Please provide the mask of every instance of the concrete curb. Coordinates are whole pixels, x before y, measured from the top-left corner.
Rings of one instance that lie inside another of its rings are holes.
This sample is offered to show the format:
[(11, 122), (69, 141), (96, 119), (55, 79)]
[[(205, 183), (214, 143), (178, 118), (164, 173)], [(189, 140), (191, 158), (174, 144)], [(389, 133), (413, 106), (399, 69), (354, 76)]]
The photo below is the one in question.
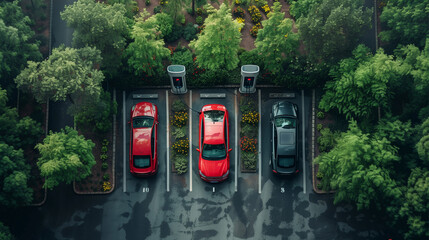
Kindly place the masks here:
[[(93, 191), (85, 192), (81, 192), (76, 190), (76, 181), (73, 181), (73, 189), (75, 193), (75, 194), (82, 195), (104, 195), (112, 193), (115, 189), (115, 182), (116, 176), (115, 172), (116, 164), (116, 121), (116, 115), (112, 115), (113, 121), (113, 138), (112, 147), (113, 145), (112, 154), (112, 181), (112, 187), (109, 191), (103, 192), (91, 192)], [(113, 93), (112, 100), (116, 101), (116, 89), (113, 89)]]
[(40, 203), (36, 203), (30, 204), (30, 206), (35, 207), (39, 207), (41, 206), (46, 202), (47, 198), (47, 190), (48, 189), (44, 188), (44, 198)]

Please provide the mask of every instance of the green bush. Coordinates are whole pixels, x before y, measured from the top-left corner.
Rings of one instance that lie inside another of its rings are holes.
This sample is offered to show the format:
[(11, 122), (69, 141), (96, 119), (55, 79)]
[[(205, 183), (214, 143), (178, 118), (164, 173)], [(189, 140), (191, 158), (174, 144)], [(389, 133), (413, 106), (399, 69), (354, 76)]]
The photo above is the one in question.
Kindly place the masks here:
[(183, 25), (183, 23), (184, 25), (186, 21), (185, 16), (184, 14), (180, 14), (178, 15), (177, 16), (177, 22)]
[(187, 131), (186, 127), (174, 127), (172, 132), (172, 136), (173, 135), (175, 139), (179, 139), (185, 137), (186, 135), (186, 129)]
[(107, 139), (103, 139), (102, 145), (104, 146), (108, 146), (109, 145), (109, 141)]
[(244, 165), (245, 168), (251, 170), (255, 170), (256, 168), (257, 158), (257, 154), (252, 152), (247, 152), (241, 151), (241, 157), (243, 161)]
[(198, 25), (202, 25), (203, 21), (203, 17), (201, 16), (197, 16), (196, 18), (196, 22)]
[(316, 176), (318, 179), (322, 179), (323, 177), (323, 173), (320, 171), (318, 171), (316, 175)]
[(252, 138), (256, 138), (258, 133), (258, 129), (255, 127), (248, 124), (244, 124), (241, 129), (241, 136), (246, 136)]
[(318, 123), (316, 127), (317, 131), (321, 132), (320, 131), (323, 129), (323, 125), (319, 123), (319, 125)]
[(261, 67), (263, 66), (263, 63), (261, 57), (257, 52), (256, 50), (252, 50), (250, 51), (246, 51), (239, 55), (240, 63), (240, 65), (245, 65), (250, 64), (257, 65)]
[(258, 111), (256, 102), (248, 98), (241, 98), (239, 107), (242, 114), (248, 113), (251, 112)]
[(188, 160), (186, 156), (180, 155), (176, 155), (174, 158), (175, 169), (176, 169), (178, 174), (183, 174), (187, 172), (188, 168)]
[(107, 154), (101, 154), (100, 157), (101, 160), (103, 161), (107, 160), (108, 156)]
[(320, 111), (318, 112), (317, 113), (317, 118), (320, 119), (324, 119), (325, 117), (325, 116), (324, 112)]
[(101, 167), (103, 171), (107, 170), (108, 169), (108, 165), (105, 161), (104, 163), (102, 163)]
[(160, 7), (159, 5), (155, 7), (153, 11), (154, 11), (154, 15), (155, 14), (161, 13), (161, 5)]
[(183, 32), (183, 37), (186, 41), (190, 41), (196, 38), (197, 30), (195, 26), (191, 23), (189, 23), (184, 27)]
[(108, 149), (107, 146), (102, 146), (101, 151), (103, 153), (107, 153)]
[(185, 103), (184, 103), (180, 100), (175, 100), (172, 105), (172, 111), (175, 112), (186, 112), (188, 109)]
[(182, 36), (183, 28), (182, 26), (174, 24), (172, 27), (172, 30), (168, 35), (164, 36), (164, 39), (166, 43), (171, 43), (177, 41)]
[[(185, 48), (182, 49), (184, 50), (179, 50), (178, 52), (176, 48), (176, 50), (171, 58), (171, 64), (182, 65), (184, 65), (186, 69), (187, 72), (190, 71), (188, 72), (192, 71), (193, 67), (193, 62), (192, 53), (189, 49)], [(185, 108), (177, 111), (185, 111), (186, 109), (186, 105)]]
[(337, 139), (340, 137), (341, 133), (337, 131), (333, 132), (329, 129), (331, 128), (324, 128), (320, 130), (321, 135), (317, 140), (319, 147), (320, 152), (327, 152), (334, 148), (337, 142)]
[(267, 1), (265, 0), (254, 0), (255, 5), (259, 8), (261, 8), (266, 5), (268, 5)]
[(165, 36), (169, 35), (172, 31), (172, 28), (174, 23), (173, 19), (169, 14), (165, 13), (159, 13), (155, 15), (155, 16), (157, 24), (157, 30), (158, 30), (162, 33), (162, 37)]
[(146, 7), (147, 6), (151, 5), (150, 4), (150, 0), (145, 0)]
[(103, 175), (103, 180), (105, 181), (109, 181), (110, 179), (110, 175), (107, 173)]

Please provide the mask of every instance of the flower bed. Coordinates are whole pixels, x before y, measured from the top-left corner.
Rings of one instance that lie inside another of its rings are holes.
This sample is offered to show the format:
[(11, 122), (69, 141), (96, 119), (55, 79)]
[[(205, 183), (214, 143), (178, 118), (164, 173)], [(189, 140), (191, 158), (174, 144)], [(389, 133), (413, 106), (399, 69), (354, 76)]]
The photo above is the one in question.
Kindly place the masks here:
[(188, 170), (188, 156), (189, 150), (188, 127), (188, 117), (187, 106), (183, 102), (179, 100), (175, 100), (172, 105), (170, 121), (171, 123), (171, 137), (172, 147), (171, 156), (173, 167), (173, 172), (177, 172), (179, 174), (185, 174)]
[(240, 110), (241, 114), (240, 129), (240, 150), (241, 168), (243, 172), (255, 172), (257, 163), (258, 155), (257, 151), (258, 147), (258, 125), (260, 118), (260, 116), (257, 110), (257, 104), (256, 100), (249, 97), (245, 97), (240, 100)]

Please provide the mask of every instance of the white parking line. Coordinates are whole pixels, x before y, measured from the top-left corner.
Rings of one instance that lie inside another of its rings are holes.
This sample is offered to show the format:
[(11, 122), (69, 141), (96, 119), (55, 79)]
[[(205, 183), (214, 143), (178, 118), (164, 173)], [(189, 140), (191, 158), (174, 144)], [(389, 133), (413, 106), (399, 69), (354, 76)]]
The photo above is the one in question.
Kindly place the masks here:
[(166, 176), (167, 180), (166, 189), (168, 193), (170, 190), (170, 179), (169, 181), (170, 175), (170, 155), (169, 140), (170, 142), (169, 135), (169, 103), (168, 96), (169, 92), (170, 91), (166, 90), (166, 147), (167, 151), (166, 158)]
[(190, 182), (190, 192), (192, 192), (192, 169), (193, 171), (192, 164), (192, 90), (190, 90), (189, 97), (189, 107), (190, 105), (189, 112), (189, 164)]
[(125, 91), (123, 91), (123, 130), (123, 192), (126, 192), (126, 106), (125, 102), (126, 100), (125, 95)]
[(301, 90), (301, 96), (302, 110), (301, 109), (302, 116), (302, 127), (301, 125), (302, 131), (302, 146), (303, 158), (302, 156), (303, 162), (303, 193), (306, 194), (306, 176), (305, 157), (305, 118), (304, 114), (305, 110), (304, 103), (304, 90)]
[(261, 181), (262, 175), (261, 177), (262, 172), (261, 167), (262, 169), (262, 159), (261, 148), (262, 144), (261, 139), (261, 119), (262, 121), (261, 114), (261, 91), (262, 90), (258, 89), (258, 110), (260, 118), (259, 120), (258, 127), (258, 142), (259, 140), (258, 149), (258, 159), (259, 165), (258, 167), (259, 171), (258, 176), (259, 174), (258, 185), (258, 191), (260, 195), (261, 193)]
[(237, 90), (234, 90), (235, 98), (235, 136), (235, 180), (234, 178), (235, 184), (235, 192), (237, 192), (238, 183), (237, 182), (239, 169), (238, 166), (238, 150), (239, 152), (238, 145), (238, 115), (237, 96)]

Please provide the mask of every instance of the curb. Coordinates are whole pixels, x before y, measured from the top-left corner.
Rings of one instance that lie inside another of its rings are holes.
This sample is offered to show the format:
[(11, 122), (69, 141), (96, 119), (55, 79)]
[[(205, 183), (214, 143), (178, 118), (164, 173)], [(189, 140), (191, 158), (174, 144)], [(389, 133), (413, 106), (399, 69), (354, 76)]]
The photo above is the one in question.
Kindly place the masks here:
[(46, 202), (47, 198), (47, 190), (48, 189), (44, 188), (44, 199), (39, 203), (33, 203), (28, 206), (36, 207), (40, 207), (41, 206)]
[[(76, 181), (73, 181), (73, 190), (75, 194), (82, 195), (104, 195), (112, 193), (115, 189), (115, 183), (116, 175), (115, 176), (116, 161), (116, 115), (112, 115), (113, 121), (113, 141), (112, 146), (113, 144), (112, 155), (112, 181), (112, 187), (109, 191), (103, 192), (81, 192), (76, 190)], [(116, 100), (116, 89), (113, 89), (113, 93), (112, 100)]]

